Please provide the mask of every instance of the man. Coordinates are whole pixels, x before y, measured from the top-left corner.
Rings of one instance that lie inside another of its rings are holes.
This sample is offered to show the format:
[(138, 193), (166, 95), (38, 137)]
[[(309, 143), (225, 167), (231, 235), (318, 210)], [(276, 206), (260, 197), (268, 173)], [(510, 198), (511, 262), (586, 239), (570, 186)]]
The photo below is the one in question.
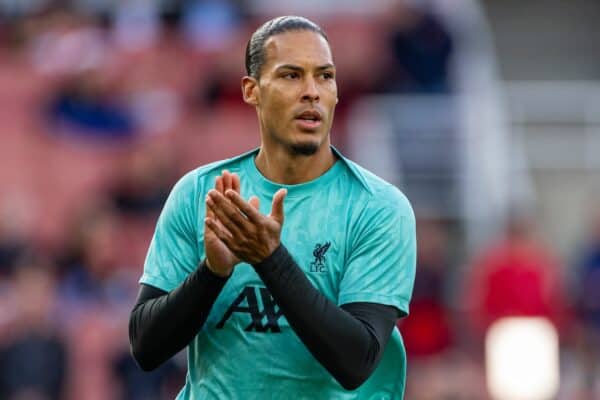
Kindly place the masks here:
[[(175, 185), (164, 207), (146, 259), (140, 295), (129, 322), (133, 356), (144, 369), (151, 370), (188, 345), (188, 376), (178, 399), (311, 399), (402, 398), (404, 389), (405, 357), (399, 333), (393, 328), (398, 317), (406, 315), (414, 279), (415, 255), (415, 219), (409, 203), (400, 191), (341, 156), (330, 144), (330, 130), (337, 98), (336, 73), (326, 35), (317, 25), (302, 17), (279, 17), (264, 24), (252, 35), (246, 50), (247, 75), (242, 80), (243, 101), (256, 108), (261, 134), (261, 148), (235, 158), (210, 164), (188, 173)], [(245, 193), (253, 196), (246, 202)]]

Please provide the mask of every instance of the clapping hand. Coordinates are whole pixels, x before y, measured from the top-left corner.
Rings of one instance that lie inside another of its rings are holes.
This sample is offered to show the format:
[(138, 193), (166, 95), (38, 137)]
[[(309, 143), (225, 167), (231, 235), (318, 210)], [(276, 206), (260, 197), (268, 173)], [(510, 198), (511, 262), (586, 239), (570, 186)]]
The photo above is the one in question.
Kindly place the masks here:
[[(230, 275), (233, 269), (240, 261), (219, 238), (211, 227), (205, 222), (204, 231), (204, 238), (205, 252), (207, 260), (207, 266), (214, 274), (224, 277)], [(216, 178), (214, 191), (223, 194), (227, 191), (231, 191), (238, 194), (240, 193), (240, 181), (237, 175), (224, 170), (221, 175)], [(214, 220), (214, 214), (207, 205), (206, 210), (206, 220)], [(220, 225), (216, 221), (215, 225)]]
[(252, 264), (256, 264), (262, 261), (272, 254), (280, 246), (280, 237), (284, 219), (284, 212), (283, 203), (287, 193), (287, 189), (281, 189), (276, 192), (273, 198), (271, 212), (268, 216), (259, 212), (259, 202), (257, 197), (253, 197), (246, 201), (239, 194), (239, 179), (238, 181), (238, 191), (233, 187), (221, 191), (217, 188), (208, 192), (206, 202), (209, 212), (205, 220), (205, 224), (209, 229), (227, 248), (236, 259)]

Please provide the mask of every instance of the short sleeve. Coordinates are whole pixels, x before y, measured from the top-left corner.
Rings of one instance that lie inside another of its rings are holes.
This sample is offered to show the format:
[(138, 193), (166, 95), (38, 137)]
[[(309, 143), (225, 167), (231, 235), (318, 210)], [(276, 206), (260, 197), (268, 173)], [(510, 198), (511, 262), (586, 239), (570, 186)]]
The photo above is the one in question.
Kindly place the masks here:
[(170, 291), (179, 285), (199, 264), (199, 257), (197, 239), (197, 226), (198, 210), (196, 173), (190, 172), (179, 180), (170, 193), (158, 220), (155, 231), (148, 250), (144, 265), (144, 272), (139, 282), (153, 286), (166, 291)]
[(354, 302), (370, 302), (396, 306), (405, 317), (409, 311), (409, 304), (414, 284), (416, 263), (416, 230), (414, 213), (406, 197), (393, 186), (384, 196), (375, 195), (367, 205), (353, 230), (349, 256), (340, 285), (339, 305)]

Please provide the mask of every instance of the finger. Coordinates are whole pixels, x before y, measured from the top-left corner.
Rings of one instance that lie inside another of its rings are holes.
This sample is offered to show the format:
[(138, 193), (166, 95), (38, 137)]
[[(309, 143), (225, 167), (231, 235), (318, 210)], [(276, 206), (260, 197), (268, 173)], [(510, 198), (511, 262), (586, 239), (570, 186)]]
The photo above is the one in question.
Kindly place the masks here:
[[(223, 178), (219, 176), (218, 175), (215, 179), (215, 190), (220, 191), (218, 192), (223, 193)], [(214, 218), (215, 215), (213, 213), (208, 205), (209, 204), (204, 204), (206, 207), (206, 216), (209, 217)]]
[(223, 180), (224, 186), (224, 191), (221, 193), (225, 193), (227, 190), (232, 188), (232, 184), (231, 175), (228, 170), (223, 170), (222, 173)]
[(251, 196), (248, 202), (252, 206), (257, 210), (259, 210), (260, 202), (258, 197), (257, 196)]
[(210, 209), (212, 213), (211, 218), (214, 222), (225, 230), (231, 233), (232, 237), (236, 238), (240, 238), (243, 234), (237, 224), (222, 210), (216, 206), (212, 200), (208, 199), (207, 201), (207, 205)]
[(206, 228), (216, 235), (218, 239), (219, 239), (228, 246), (231, 246), (234, 240), (233, 235), (224, 227), (218, 223), (215, 219), (211, 218), (205, 218), (205, 222)]
[(273, 198), (271, 212), (270, 216), (274, 219), (281, 224), (283, 224), (284, 218), (284, 210), (283, 206), (284, 200), (287, 194), (287, 189), (279, 189), (275, 194)]
[(206, 217), (210, 218), (214, 218), (214, 214), (208, 205), (207, 203), (206, 205), (206, 199), (205, 201), (205, 213)]
[(227, 198), (242, 212), (244, 213), (249, 220), (255, 223), (260, 223), (262, 216), (258, 211), (258, 209), (254, 207), (249, 203), (243, 200), (243, 199), (239, 194), (232, 190), (226, 192)]
[(207, 203), (206, 206), (207, 210), (208, 210), (206, 215), (205, 218), (210, 218), (218, 225), (223, 229), (226, 229), (222, 223), (218, 220), (208, 205)]
[(231, 174), (232, 180), (232, 188), (235, 192), (240, 193), (241, 193), (241, 188), (240, 179), (238, 175), (234, 173)]
[[(229, 200), (219, 193), (211, 190), (207, 199), (207, 203), (217, 219), (235, 235), (241, 236), (242, 232), (241, 231), (247, 232), (251, 231), (250, 223), (246, 217), (244, 217), (238, 208), (233, 205)], [(227, 192), (235, 193), (231, 189)]]

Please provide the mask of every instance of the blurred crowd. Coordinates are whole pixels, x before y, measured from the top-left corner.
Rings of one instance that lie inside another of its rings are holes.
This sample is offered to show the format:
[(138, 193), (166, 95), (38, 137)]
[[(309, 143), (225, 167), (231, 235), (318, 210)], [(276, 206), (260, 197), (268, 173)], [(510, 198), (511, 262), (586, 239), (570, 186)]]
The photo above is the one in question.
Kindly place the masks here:
[[(135, 1), (109, 8), (104, 2), (0, 1), (0, 252), (0, 398), (9, 400), (90, 399), (172, 399), (185, 377), (185, 353), (151, 373), (142, 373), (128, 353), (127, 319), (136, 296), (145, 253), (164, 200), (178, 177), (199, 165), (248, 150), (258, 144), (258, 129), (253, 111), (241, 102), (240, 83), (246, 39), (265, 16), (251, 15), (245, 1), (206, 1), (168, 2), (161, 6)], [(600, 399), (600, 272), (600, 213), (581, 226), (581, 245), (568, 260), (538, 237), (534, 215), (516, 212), (488, 245), (473, 252), (461, 251), (460, 222), (430, 214), (418, 216), (418, 267), (410, 318), (399, 323), (409, 355), (408, 399), (487, 399), (483, 366), (483, 343), (486, 330), (496, 319), (515, 315), (547, 317), (561, 334), (561, 399)], [(455, 43), (443, 20), (426, 8), (409, 6), (401, 2), (380, 15), (364, 18), (354, 15), (316, 18), (328, 31), (338, 69), (340, 98), (333, 135), (334, 144), (344, 150), (347, 119), (353, 102), (366, 94), (452, 94), (451, 60)]]

